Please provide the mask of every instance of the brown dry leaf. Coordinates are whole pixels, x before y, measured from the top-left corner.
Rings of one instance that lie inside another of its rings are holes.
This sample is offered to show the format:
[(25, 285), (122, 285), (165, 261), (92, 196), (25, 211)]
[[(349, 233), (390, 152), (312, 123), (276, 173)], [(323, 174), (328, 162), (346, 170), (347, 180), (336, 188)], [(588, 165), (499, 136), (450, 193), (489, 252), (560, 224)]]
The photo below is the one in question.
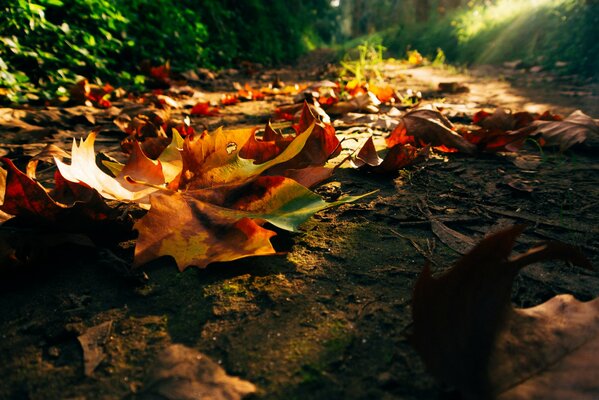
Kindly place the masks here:
[(547, 145), (552, 146), (559, 146), (560, 151), (564, 151), (576, 144), (582, 143), (586, 141), (591, 141), (595, 144), (599, 143), (599, 126), (594, 119), (585, 114), (581, 110), (577, 110), (561, 121), (536, 121), (532, 124), (537, 128), (535, 133), (539, 133)]
[(476, 113), (473, 117), (473, 122), (478, 125), (488, 130), (497, 130), (505, 132), (522, 128), (531, 124), (534, 119), (530, 113), (526, 112), (522, 112), (514, 113), (501, 107), (497, 107), (492, 115), (482, 110)]
[(399, 124), (386, 139), (388, 148), (400, 144), (412, 144), (418, 146), (430, 145), (433, 146), (444, 146), (450, 149), (456, 149), (464, 153), (473, 154), (476, 150), (476, 146), (470, 143), (453, 130), (453, 126), (450, 121), (446, 118), (437, 110), (425, 108), (420, 108), (407, 113), (400, 120)]
[[(524, 226), (514, 226), (486, 237), (449, 270), (439, 277), (432, 277), (429, 265), (425, 266), (415, 285), (412, 305), (414, 328), (411, 340), (432, 373), (441, 380), (457, 388), (468, 399), (482, 399), (493, 398), (510, 388), (517, 391), (556, 368), (565, 367), (566, 380), (552, 382), (554, 394), (561, 387), (567, 387), (569, 381), (591, 364), (585, 364), (589, 357), (575, 356), (578, 347), (595, 345), (599, 327), (598, 300), (586, 305), (559, 296), (540, 306), (529, 309), (514, 309), (510, 302), (513, 279), (521, 268), (533, 263), (553, 259), (566, 260), (590, 269), (588, 261), (572, 246), (557, 242), (550, 242), (530, 250), (525, 254), (509, 257), (516, 238), (523, 232)], [(554, 302), (571, 303), (584, 310), (585, 317), (594, 321), (591, 327), (582, 330), (577, 322), (578, 316), (562, 318), (563, 313), (551, 314), (559, 309)], [(567, 369), (567, 358), (573, 356), (572, 363), (583, 363), (575, 369)], [(598, 379), (591, 384), (593, 396), (599, 394)], [(518, 398), (505, 392), (506, 399)], [(526, 398), (547, 398), (543, 396), (532, 396)], [(554, 329), (559, 320), (560, 330)]]
[(342, 115), (351, 112), (359, 112), (378, 113), (379, 109), (378, 107), (381, 103), (377, 96), (371, 92), (356, 95), (356, 96), (349, 100), (337, 102), (326, 110), (329, 114), (338, 115)]
[(355, 168), (362, 169), (376, 173), (384, 174), (395, 173), (400, 169), (407, 167), (416, 163), (424, 158), (423, 152), (408, 144), (404, 145), (399, 144), (392, 147), (387, 153), (384, 158), (379, 157), (374, 144), (372, 137), (369, 137), (364, 143), (358, 152), (351, 160), (351, 165)]
[(491, 358), (489, 374), (500, 400), (518, 400), (533, 399), (556, 400), (566, 399), (591, 400), (599, 398), (599, 317), (599, 298), (588, 302), (580, 302), (570, 295), (559, 295), (536, 307), (516, 310), (497, 340), (497, 346)]
[(200, 399), (221, 400), (239, 400), (256, 391), (256, 387), (251, 383), (236, 377), (229, 376), (222, 367), (205, 355), (193, 349), (180, 344), (174, 344), (163, 350), (158, 356), (147, 377), (143, 391), (138, 397), (143, 400), (196, 400)]
[(86, 376), (91, 376), (100, 363), (105, 359), (106, 355), (104, 350), (104, 346), (107, 342), (109, 340), (112, 329), (112, 321), (108, 321), (92, 327), (77, 338), (82, 347), (83, 353), (84, 372)]

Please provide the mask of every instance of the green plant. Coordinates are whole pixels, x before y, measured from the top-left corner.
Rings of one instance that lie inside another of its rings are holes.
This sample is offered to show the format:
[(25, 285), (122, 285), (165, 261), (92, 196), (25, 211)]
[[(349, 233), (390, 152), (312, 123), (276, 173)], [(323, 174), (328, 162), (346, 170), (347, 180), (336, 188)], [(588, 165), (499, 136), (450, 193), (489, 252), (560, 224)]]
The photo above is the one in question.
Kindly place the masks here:
[(381, 80), (382, 78), (380, 70), (380, 65), (384, 62), (383, 54), (386, 49), (382, 44), (374, 42), (365, 41), (353, 49), (349, 49), (340, 63), (342, 67), (340, 77), (345, 80), (354, 80), (358, 82), (365, 82), (375, 78)]

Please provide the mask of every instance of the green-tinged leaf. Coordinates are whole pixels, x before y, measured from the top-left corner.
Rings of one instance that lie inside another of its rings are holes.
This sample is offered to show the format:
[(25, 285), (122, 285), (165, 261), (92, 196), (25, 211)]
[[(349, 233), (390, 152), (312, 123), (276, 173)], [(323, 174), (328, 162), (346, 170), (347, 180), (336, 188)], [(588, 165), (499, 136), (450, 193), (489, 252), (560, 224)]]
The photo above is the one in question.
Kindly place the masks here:
[(280, 177), (260, 177), (254, 181), (249, 183), (187, 192), (158, 193), (151, 197), (151, 209), (134, 227), (140, 232), (135, 252), (135, 265), (139, 266), (156, 258), (168, 255), (174, 257), (180, 271), (191, 265), (202, 268), (215, 261), (228, 261), (249, 256), (271, 254), (275, 253), (269, 240), (275, 233), (261, 227), (264, 222), (269, 222), (280, 228), (296, 232), (300, 225), (317, 212), (330, 207), (357, 200), (365, 196), (346, 196), (330, 204), (292, 179)]

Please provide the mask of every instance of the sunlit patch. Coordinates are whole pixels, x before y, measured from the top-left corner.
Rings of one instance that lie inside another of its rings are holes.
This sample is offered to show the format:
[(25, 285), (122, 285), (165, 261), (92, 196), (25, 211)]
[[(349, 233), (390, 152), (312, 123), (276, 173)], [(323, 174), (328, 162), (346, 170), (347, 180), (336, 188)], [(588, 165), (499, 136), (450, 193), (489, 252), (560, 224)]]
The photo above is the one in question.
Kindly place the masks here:
[(235, 142), (231, 142), (227, 144), (226, 148), (227, 154), (231, 154), (234, 153), (237, 149), (237, 145)]

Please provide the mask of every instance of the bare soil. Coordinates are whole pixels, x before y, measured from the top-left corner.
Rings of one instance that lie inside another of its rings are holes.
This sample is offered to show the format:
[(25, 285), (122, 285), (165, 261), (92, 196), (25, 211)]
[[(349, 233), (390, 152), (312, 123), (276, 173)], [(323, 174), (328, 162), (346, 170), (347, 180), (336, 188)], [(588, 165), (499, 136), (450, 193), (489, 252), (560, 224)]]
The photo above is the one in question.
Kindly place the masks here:
[[(172, 259), (160, 259), (145, 267), (146, 281), (129, 275), (126, 266), (132, 259), (132, 241), (104, 249), (85, 250), (63, 249), (37, 266), (2, 279), (0, 294), (0, 399), (97, 399), (136, 398), (143, 387), (148, 367), (159, 350), (174, 342), (198, 349), (222, 365), (227, 372), (253, 382), (258, 388), (257, 399), (405, 399), (454, 398), (452, 393), (434, 381), (407, 340), (411, 322), (411, 289), (427, 258), (438, 273), (457, 259), (467, 246), (460, 233), (475, 242), (489, 232), (517, 222), (529, 225), (514, 249), (521, 252), (541, 241), (555, 239), (579, 245), (594, 265), (599, 264), (598, 153), (576, 149), (563, 154), (529, 144), (520, 154), (447, 155), (407, 169), (394, 176), (379, 176), (340, 167), (331, 180), (315, 191), (332, 198), (342, 193), (359, 194), (379, 190), (362, 201), (321, 212), (303, 226), (302, 234), (280, 233), (274, 240), (282, 255), (214, 264), (202, 271), (193, 267), (179, 274)], [(384, 68), (385, 78), (401, 90), (418, 89), (431, 99), (441, 99), (434, 91), (439, 82), (454, 81), (466, 84), (471, 92), (446, 95), (442, 101), (450, 118), (458, 119), (484, 108), (504, 107), (519, 110), (568, 112), (578, 108), (597, 118), (596, 94), (585, 87), (575, 87), (576, 97), (556, 89), (554, 81), (538, 83), (552, 96), (539, 98), (540, 89), (518, 86), (519, 77), (510, 80), (488, 71), (463, 72), (427, 67), (410, 69), (388, 64)], [(74, 108), (72, 119), (64, 118), (64, 110), (31, 106), (23, 109), (31, 124), (45, 129), (40, 131), (0, 127), (4, 153), (22, 163), (43, 143), (54, 142), (67, 149), (70, 138), (84, 136), (93, 126), (101, 126), (101, 150), (117, 155), (120, 135), (112, 124), (113, 112)], [(583, 301), (599, 296), (599, 274), (557, 263), (530, 266), (517, 277), (512, 300), (520, 308), (538, 304), (560, 293), (570, 293)], [(193, 126), (264, 125), (276, 105), (289, 99), (247, 102), (224, 108), (218, 117), (194, 117)], [(76, 338), (89, 328), (112, 320), (112, 333), (103, 348), (106, 356), (91, 376), (84, 376), (82, 350)], [(301, 69), (266, 71), (251, 80), (270, 81), (276, 73), (287, 82), (318, 80), (308, 59)], [(219, 98), (222, 91), (232, 91), (230, 77), (200, 86), (206, 98)], [(440, 221), (448, 230), (432, 232), (431, 220)], [(83, 113), (93, 113), (96, 120), (92, 125)], [(57, 121), (46, 117), (54, 112), (62, 115)]]

